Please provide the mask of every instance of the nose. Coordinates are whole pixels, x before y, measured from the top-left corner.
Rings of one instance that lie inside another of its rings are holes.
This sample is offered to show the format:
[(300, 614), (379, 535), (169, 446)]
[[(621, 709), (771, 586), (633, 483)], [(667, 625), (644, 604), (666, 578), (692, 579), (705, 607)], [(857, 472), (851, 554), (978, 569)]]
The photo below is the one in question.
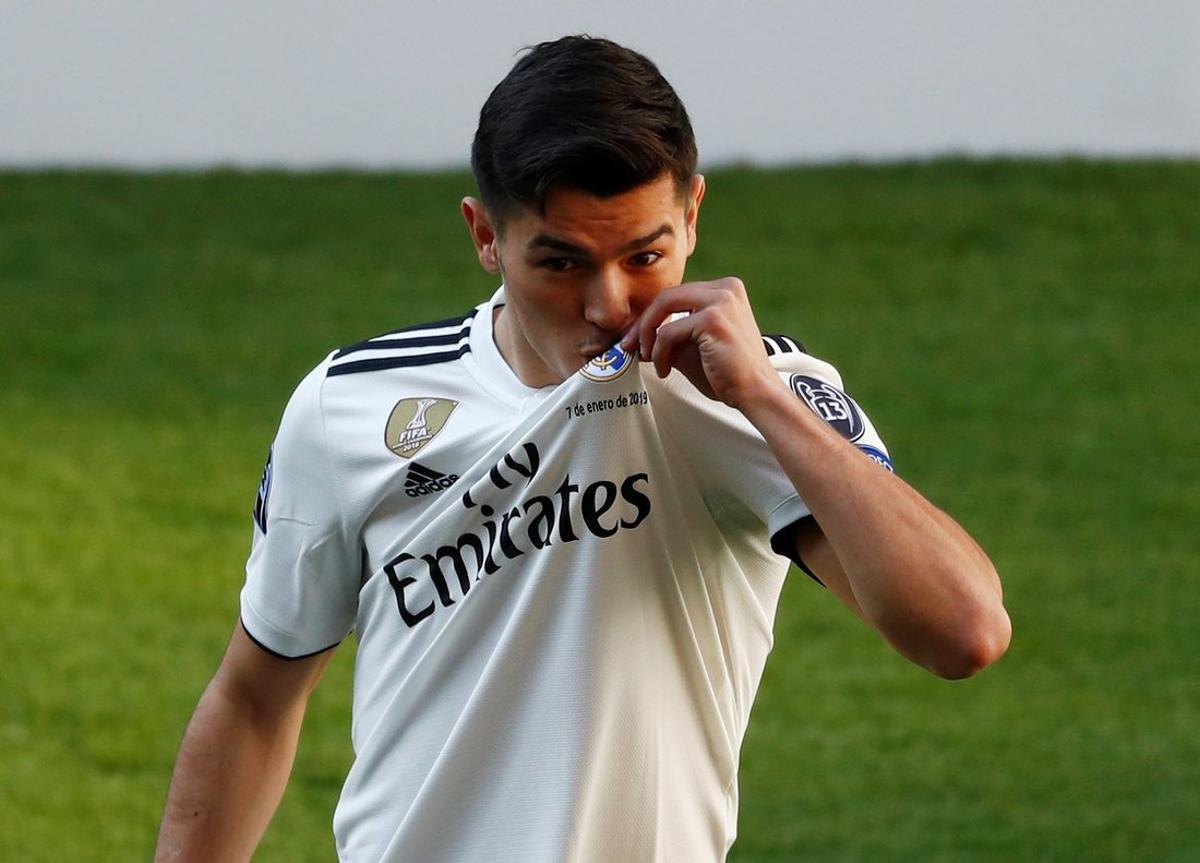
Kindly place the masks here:
[(584, 308), (584, 318), (596, 326), (609, 332), (621, 332), (632, 323), (630, 298), (632, 287), (624, 276), (618, 272), (602, 270), (593, 278), (585, 289)]

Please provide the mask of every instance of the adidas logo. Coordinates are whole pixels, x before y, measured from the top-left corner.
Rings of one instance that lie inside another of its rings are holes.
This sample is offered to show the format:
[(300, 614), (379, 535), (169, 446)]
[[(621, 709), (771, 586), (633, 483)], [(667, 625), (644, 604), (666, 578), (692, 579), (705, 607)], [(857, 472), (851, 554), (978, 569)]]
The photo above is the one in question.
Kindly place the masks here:
[(405, 478), (405, 493), (410, 497), (417, 497), (437, 493), (448, 488), (460, 477), (456, 474), (447, 475), (414, 462), (410, 466)]

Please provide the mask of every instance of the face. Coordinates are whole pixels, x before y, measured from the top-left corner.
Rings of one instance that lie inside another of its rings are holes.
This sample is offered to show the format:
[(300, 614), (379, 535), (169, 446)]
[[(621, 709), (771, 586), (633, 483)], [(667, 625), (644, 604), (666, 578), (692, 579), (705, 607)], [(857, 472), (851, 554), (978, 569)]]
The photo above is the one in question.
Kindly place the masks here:
[(555, 190), (547, 197), (544, 214), (529, 209), (506, 219), (500, 233), (479, 201), (467, 197), (461, 206), (484, 268), (503, 277), (508, 302), (495, 321), (496, 342), (506, 360), (525, 385), (540, 387), (562, 382), (590, 359), (615, 344), (660, 290), (682, 283), (687, 259), (695, 249), (697, 212), (705, 189), (702, 175), (693, 177), (685, 196), (681, 197), (670, 174), (620, 195), (601, 199), (575, 189)]

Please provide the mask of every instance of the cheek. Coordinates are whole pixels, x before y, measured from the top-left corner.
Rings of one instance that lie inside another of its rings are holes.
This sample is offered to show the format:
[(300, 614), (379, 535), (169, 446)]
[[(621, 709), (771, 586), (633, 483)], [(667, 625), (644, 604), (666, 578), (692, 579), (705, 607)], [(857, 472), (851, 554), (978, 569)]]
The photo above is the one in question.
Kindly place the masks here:
[(639, 280), (637, 286), (635, 304), (643, 308), (656, 296), (665, 289), (679, 285), (683, 279), (684, 271), (684, 262), (673, 259), (669, 262), (663, 262), (663, 266), (648, 272), (645, 277)]
[(525, 328), (551, 337), (558, 331), (577, 321), (582, 315), (582, 310), (573, 303), (570, 293), (561, 285), (549, 285), (524, 290), (519, 304), (520, 308), (519, 315)]

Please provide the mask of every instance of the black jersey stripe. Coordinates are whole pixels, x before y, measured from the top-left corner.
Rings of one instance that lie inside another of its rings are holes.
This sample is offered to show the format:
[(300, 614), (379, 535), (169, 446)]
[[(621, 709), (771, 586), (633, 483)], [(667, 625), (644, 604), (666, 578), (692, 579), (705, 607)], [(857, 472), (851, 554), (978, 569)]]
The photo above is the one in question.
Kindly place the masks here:
[[(412, 347), (450, 345), (457, 343), (469, 329), (470, 322), (477, 313), (478, 309), (473, 309), (464, 315), (433, 322), (413, 325), (388, 332), (340, 349), (335, 355), (335, 359), (363, 350), (387, 349), (401, 347)], [(460, 326), (459, 332), (430, 335), (421, 335), (424, 331), (447, 328), (447, 327)]]
[(471, 309), (470, 311), (462, 315), (457, 316), (434, 322), (416, 324), (394, 330), (383, 334), (379, 337), (395, 335), (423, 330), (443, 328), (462, 324), (470, 320), (478, 313), (478, 309)]
[(352, 353), (368, 350), (380, 350), (451, 345), (455, 345), (469, 334), (469, 325), (464, 325), (463, 329), (457, 332), (437, 335), (423, 336), (412, 336), (405, 338), (395, 338), (371, 340), (341, 349), (335, 354), (334, 359), (339, 359)]
[(327, 372), (327, 377), (398, 368), (424, 366), (452, 361), (460, 358), (471, 351), (469, 344), (463, 344), (456, 350), (418, 354), (399, 357), (378, 357), (348, 362), (337, 365), (330, 366)]
[(792, 353), (796, 352), (807, 353), (807, 351), (803, 344), (788, 336), (777, 334), (764, 334), (762, 337), (764, 345), (769, 356), (779, 353)]

